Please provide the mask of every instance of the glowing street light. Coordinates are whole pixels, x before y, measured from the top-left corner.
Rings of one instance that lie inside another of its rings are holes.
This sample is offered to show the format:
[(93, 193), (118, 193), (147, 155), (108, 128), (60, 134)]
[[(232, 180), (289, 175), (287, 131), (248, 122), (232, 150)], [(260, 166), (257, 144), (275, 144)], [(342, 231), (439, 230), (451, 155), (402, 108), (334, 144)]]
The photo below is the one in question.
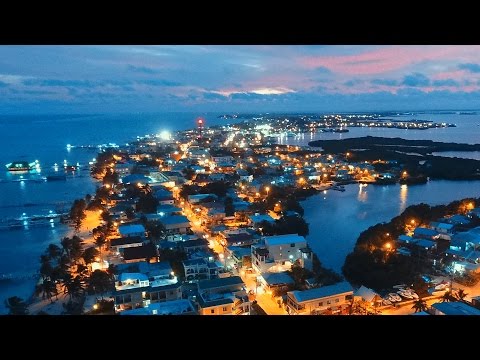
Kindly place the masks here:
[(415, 221), (413, 218), (411, 221), (412, 226), (413, 225), (415, 225)]
[(390, 250), (392, 246), (390, 242), (387, 242), (385, 245), (386, 249), (389, 250)]
[(270, 187), (268, 186), (265, 188), (267, 195), (268, 196), (270, 189)]

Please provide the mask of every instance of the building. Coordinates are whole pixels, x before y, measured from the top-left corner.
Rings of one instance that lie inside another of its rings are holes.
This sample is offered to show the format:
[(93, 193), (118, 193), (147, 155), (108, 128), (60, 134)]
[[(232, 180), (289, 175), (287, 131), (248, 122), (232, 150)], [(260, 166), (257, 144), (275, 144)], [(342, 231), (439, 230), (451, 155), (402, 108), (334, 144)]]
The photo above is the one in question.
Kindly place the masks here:
[(188, 197), (187, 199), (190, 204), (198, 204), (206, 200), (210, 199), (214, 200), (218, 200), (218, 196), (214, 194), (197, 194), (193, 195), (188, 195)]
[(280, 272), (278, 273), (264, 273), (259, 276), (259, 280), (265, 292), (270, 293), (280, 291), (284, 291), (288, 290), (291, 285), (295, 284), (293, 278), (286, 272)]
[(366, 302), (371, 306), (375, 307), (376, 306), (380, 306), (382, 301), (382, 297), (373, 290), (362, 285), (357, 291), (356, 290), (353, 297), (358, 298)]
[(128, 289), (116, 290), (114, 294), (115, 311), (118, 312), (125, 310), (134, 309), (148, 306), (152, 303), (173, 300), (177, 300), (182, 298), (182, 287), (180, 283), (176, 283), (174, 284), (154, 287), (150, 286), (146, 287), (133, 287)]
[(436, 303), (431, 306), (430, 312), (434, 315), (480, 315), (480, 310), (467, 304), (463, 302), (439, 302), (441, 303)]
[(151, 243), (143, 245), (139, 247), (131, 247), (123, 249), (123, 253), (122, 256), (125, 263), (131, 263), (143, 261), (152, 262), (158, 262), (158, 250), (156, 246)]
[(185, 234), (190, 231), (191, 225), (187, 217), (183, 215), (171, 215), (173, 216), (168, 216), (161, 218), (161, 222), (169, 234)]
[(168, 205), (158, 205), (157, 208), (157, 214), (161, 216), (161, 217), (165, 217), (175, 215), (181, 215), (182, 211), (182, 209), (170, 204), (166, 204)]
[[(270, 271), (273, 272), (289, 270), (291, 266), (295, 261), (303, 258), (305, 252), (301, 249), (308, 249), (305, 238), (296, 234), (284, 234), (286, 235), (267, 236), (260, 242), (251, 246), (252, 266), (257, 273), (262, 273)], [(275, 266), (277, 267), (274, 269), (270, 269)]]
[(291, 291), (287, 293), (287, 312), (290, 314), (302, 314), (331, 313), (340, 313), (350, 305), (353, 298), (353, 287), (347, 282), (341, 282), (336, 284), (302, 291)]
[(211, 280), (207, 280), (199, 281), (197, 285), (198, 289), (198, 295), (197, 300), (199, 307), (199, 315), (250, 315), (250, 302), (246, 292), (245, 285), (239, 276), (231, 276), (233, 277), (222, 278)]
[(124, 311), (120, 312), (120, 315), (197, 315), (195, 308), (189, 300), (185, 299), (179, 299), (177, 300), (172, 300), (164, 302), (150, 304), (148, 307), (143, 307)]
[(191, 281), (209, 279), (214, 279), (218, 277), (220, 272), (223, 268), (223, 265), (219, 262), (212, 261), (208, 261), (203, 258), (197, 258), (183, 261), (182, 263), (184, 267), (186, 281)]
[(119, 233), (121, 237), (126, 237), (131, 236), (136, 237), (134, 236), (145, 237), (145, 231), (146, 231), (144, 226), (140, 224), (126, 224), (124, 225), (120, 225), (118, 228)]
[(209, 246), (208, 241), (202, 238), (197, 238), (199, 239), (190, 240), (179, 242), (179, 247), (183, 249), (185, 253), (190, 254), (201, 251), (207, 252), (209, 249), (208, 244)]
[(138, 247), (143, 246), (144, 239), (142, 237), (138, 236), (130, 236), (126, 237), (118, 238), (110, 240), (110, 246), (111, 250), (117, 253), (118, 253), (123, 249), (131, 247)]

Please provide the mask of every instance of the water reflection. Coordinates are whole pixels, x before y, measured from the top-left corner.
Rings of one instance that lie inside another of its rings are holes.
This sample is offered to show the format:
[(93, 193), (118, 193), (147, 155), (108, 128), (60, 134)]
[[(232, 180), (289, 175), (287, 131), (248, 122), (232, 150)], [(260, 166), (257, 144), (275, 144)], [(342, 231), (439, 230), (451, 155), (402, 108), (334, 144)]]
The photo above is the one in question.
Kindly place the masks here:
[(357, 200), (361, 202), (365, 202), (368, 200), (368, 196), (366, 188), (367, 185), (365, 184), (359, 184), (359, 189), (358, 193)]
[(406, 184), (402, 184), (400, 187), (400, 194), (399, 192), (400, 198), (400, 203), (399, 201), (400, 209), (399, 211), (400, 213), (404, 211), (406, 207), (408, 191), (408, 187)]

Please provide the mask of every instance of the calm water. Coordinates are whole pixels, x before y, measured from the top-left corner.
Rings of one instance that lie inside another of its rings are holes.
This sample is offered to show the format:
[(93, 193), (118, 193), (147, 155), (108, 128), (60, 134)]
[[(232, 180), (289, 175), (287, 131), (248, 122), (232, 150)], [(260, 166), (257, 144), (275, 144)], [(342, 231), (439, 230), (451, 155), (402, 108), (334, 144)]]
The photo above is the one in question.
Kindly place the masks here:
[[(0, 116), (0, 141), (2, 148), (0, 155), (0, 179), (7, 182), (0, 182), (0, 217), (18, 217), (24, 212), (29, 215), (46, 213), (50, 210), (68, 209), (73, 200), (95, 191), (95, 183), (88, 175), (88, 171), (81, 171), (64, 181), (42, 183), (26, 182), (11, 182), (21, 176), (9, 174), (3, 166), (15, 160), (40, 161), (43, 175), (51, 171), (54, 163), (62, 164), (64, 159), (71, 163), (86, 164), (96, 155), (95, 151), (76, 149), (67, 152), (66, 145), (94, 145), (111, 142), (123, 144), (140, 135), (186, 129), (194, 126), (194, 120), (199, 116), (204, 117), (209, 125), (233, 122), (215, 118), (217, 114), (187, 113), (164, 114), (100, 115), (94, 116), (36, 116), (22, 117)], [(478, 196), (480, 183), (437, 182), (401, 190), (399, 186), (379, 187), (370, 186), (359, 196), (357, 186), (348, 186), (345, 193), (329, 192), (325, 195), (312, 198), (305, 202), (306, 217), (310, 224), (312, 234), (325, 234), (319, 237), (309, 237), (312, 246), (326, 265), (339, 270), (347, 253), (351, 250), (360, 232), (379, 221), (386, 221), (399, 213), (405, 206), (423, 201), (431, 203), (441, 203), (467, 196)], [(430, 115), (414, 116), (418, 119), (457, 123), (458, 128), (434, 129), (425, 131), (388, 129), (353, 128), (347, 134), (307, 134), (297, 138), (283, 138), (280, 142), (301, 145), (320, 138), (331, 139), (371, 135), (412, 139), (430, 139), (438, 141), (454, 141), (470, 143), (477, 143), (480, 135), (480, 115)], [(33, 274), (38, 270), (39, 256), (49, 243), (56, 242), (69, 231), (62, 225), (53, 227), (0, 231), (0, 274)], [(3, 300), (13, 294), (27, 299), (31, 294), (34, 280), (0, 281), (0, 313), (4, 313)]]
[(367, 228), (380, 222), (386, 222), (398, 215), (407, 207), (414, 204), (425, 203), (432, 205), (444, 204), (467, 197), (480, 197), (480, 181), (461, 181), (455, 182), (438, 180), (429, 182), (427, 184), (410, 186), (404, 185), (373, 186), (375, 185), (362, 186), (357, 184), (345, 186), (346, 192), (331, 191), (311, 197), (301, 203), (305, 210), (305, 219), (310, 225), (310, 234), (307, 238), (309, 243), (324, 265), (340, 272), (346, 256), (351, 252), (360, 233)]

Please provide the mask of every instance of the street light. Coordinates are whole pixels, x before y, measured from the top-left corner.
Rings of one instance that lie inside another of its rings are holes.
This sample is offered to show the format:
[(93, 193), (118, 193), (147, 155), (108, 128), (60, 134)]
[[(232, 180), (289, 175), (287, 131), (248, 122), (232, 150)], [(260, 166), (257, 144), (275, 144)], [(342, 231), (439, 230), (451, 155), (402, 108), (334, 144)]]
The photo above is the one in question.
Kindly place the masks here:
[(270, 188), (268, 185), (265, 189), (267, 194), (267, 198), (270, 190)]

